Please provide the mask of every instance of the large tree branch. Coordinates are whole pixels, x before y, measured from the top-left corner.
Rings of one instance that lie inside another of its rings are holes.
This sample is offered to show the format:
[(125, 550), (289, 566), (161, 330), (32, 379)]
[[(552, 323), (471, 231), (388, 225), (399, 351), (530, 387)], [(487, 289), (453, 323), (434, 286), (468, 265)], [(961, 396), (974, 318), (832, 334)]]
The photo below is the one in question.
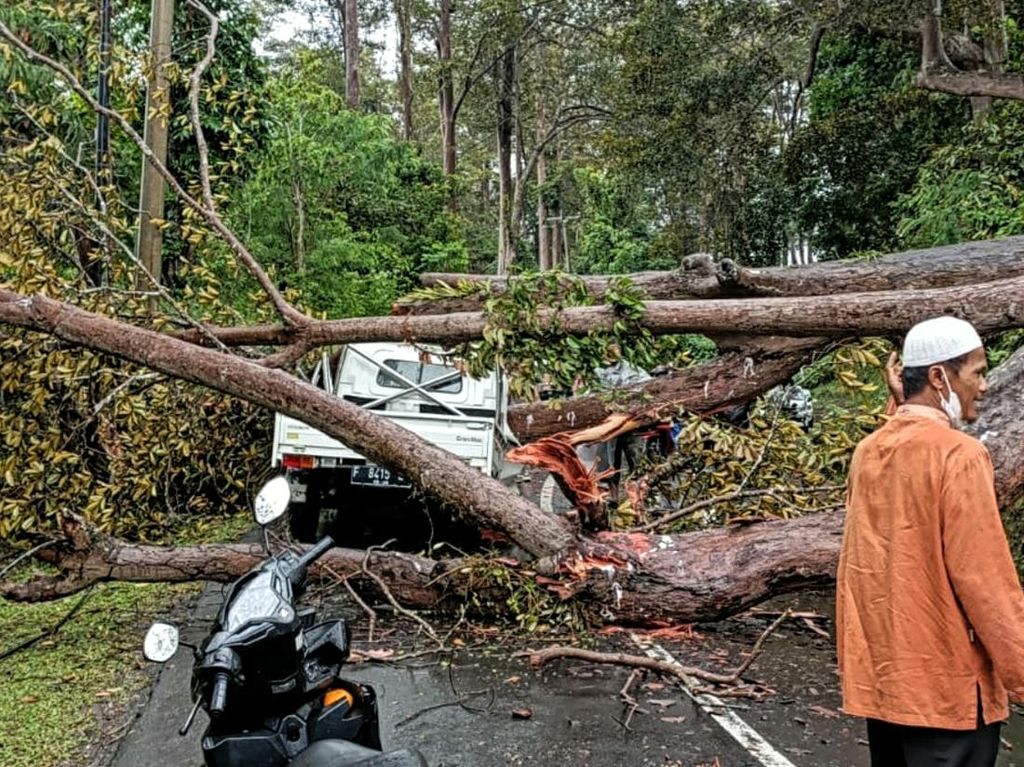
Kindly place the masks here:
[(915, 86), (923, 89), (965, 97), (986, 97), (1024, 100), (1024, 79), (1020, 75), (980, 70), (964, 71), (956, 67), (951, 61), (945, 50), (941, 25), (941, 2), (936, 0), (930, 13), (926, 14), (920, 22), (921, 42), (921, 61), (920, 70), (914, 81)]
[(933, 69), (918, 73), (914, 82), (916, 86), (923, 89), (965, 97), (986, 97), (1024, 100), (1024, 77), (1019, 75), (982, 72), (978, 71), (964, 72), (959, 70)]
[(520, 546), (538, 557), (558, 553), (570, 548), (574, 537), (564, 522), (545, 513), (506, 487), (452, 456), (449, 452), (416, 436), (396, 423), (306, 383), (285, 372), (98, 315), (43, 296), (28, 297), (0, 288), (0, 322), (46, 333), (80, 347), (108, 353), (180, 379), (197, 383), (298, 419), (339, 440), (378, 463), (395, 469), (432, 496), (447, 502), (485, 526), (505, 530)]
[(601, 393), (576, 396), (554, 403), (540, 402), (514, 406), (509, 411), (508, 424), (521, 441), (530, 441), (568, 430), (586, 428), (601, 422), (614, 412), (644, 413), (648, 422), (658, 419), (660, 413), (682, 409), (698, 413), (713, 413), (729, 406), (746, 402), (781, 382), (790, 379), (828, 340), (812, 338), (808, 339), (784, 339), (771, 352), (729, 353), (702, 365), (674, 372), (618, 391), (614, 399)]
[[(1012, 237), (995, 240), (966, 243), (890, 254), (873, 261), (845, 261), (821, 262), (798, 267), (753, 268), (740, 266), (728, 258), (716, 263), (708, 254), (694, 254), (684, 258), (682, 266), (676, 270), (633, 273), (625, 276), (650, 299), (672, 300), (750, 296), (797, 296), (945, 287), (990, 281), (1024, 275), (1024, 237)], [(420, 279), (424, 286), (471, 284), (480, 286), (482, 292), (457, 298), (399, 301), (392, 311), (396, 314), (433, 314), (480, 309), (486, 297), (504, 292), (512, 278), (490, 275), (441, 273), (424, 273)], [(578, 276), (594, 300), (601, 301), (612, 280), (622, 275)]]
[(791, 138), (795, 133), (800, 113), (801, 101), (804, 93), (811, 85), (815, 76), (818, 57), (822, 40), (827, 29), (824, 23), (817, 21), (813, 23), (807, 64), (804, 75), (798, 82), (790, 116), (788, 133)]
[(572, 111), (580, 109), (585, 105), (575, 105), (568, 107), (560, 108), (556, 114), (553, 123), (548, 129), (546, 133), (531, 150), (524, 168), (517, 175), (514, 187), (510, 218), (518, 228), (518, 223), (522, 218), (522, 210), (526, 184), (533, 175), (535, 168), (540, 157), (550, 143), (572, 127), (576, 125), (584, 124), (597, 120), (603, 120), (608, 119), (609, 113), (605, 110), (572, 115)]
[(200, 180), (205, 203), (210, 211), (216, 211), (216, 205), (212, 191), (210, 175), (208, 146), (200, 119), (199, 94), (202, 76), (211, 64), (216, 52), (216, 39), (219, 28), (219, 20), (205, 5), (197, 0), (188, 0), (188, 3), (201, 12), (207, 19), (210, 25), (206, 40), (206, 51), (204, 56), (195, 66), (190, 76), (190, 119), (194, 133), (198, 151)]
[[(703, 301), (648, 301), (636, 324), (654, 334), (701, 333), (712, 336), (738, 334), (807, 337), (825, 336), (834, 337), (899, 334), (920, 320), (942, 314), (955, 314), (973, 322), (981, 332), (989, 332), (1024, 326), (1024, 276), (998, 281), (946, 288), (784, 298), (714, 299)], [(490, 321), (483, 312), (465, 312), (443, 315), (376, 317), (312, 322), (292, 332), (280, 326), (208, 329), (225, 345), (245, 343), (278, 344), (302, 340), (311, 347), (345, 343), (379, 341), (433, 342), (448, 346), (481, 338)], [(589, 306), (558, 310), (538, 310), (539, 325), (554, 335), (579, 335), (612, 330), (622, 319), (612, 306)], [(200, 344), (204, 339), (197, 332), (186, 331), (178, 336)]]
[[(72, 515), (63, 522), (65, 539), (61, 546), (39, 556), (57, 565), (62, 573), (58, 576), (39, 576), (25, 582), (0, 584), (0, 596), (21, 601), (38, 601), (63, 597), (102, 581), (157, 582), (183, 582), (197, 580), (230, 582), (247, 572), (266, 556), (262, 546), (255, 544), (219, 544), (178, 547), (135, 544), (107, 537), (78, 516)], [(366, 564), (376, 573), (398, 584), (398, 594), (409, 603), (424, 606), (439, 602), (447, 586), (432, 589), (431, 582), (444, 578), (451, 569), (463, 567), (458, 559), (445, 563), (405, 553), (334, 548), (313, 566), (314, 574), (345, 578), (358, 577)]]

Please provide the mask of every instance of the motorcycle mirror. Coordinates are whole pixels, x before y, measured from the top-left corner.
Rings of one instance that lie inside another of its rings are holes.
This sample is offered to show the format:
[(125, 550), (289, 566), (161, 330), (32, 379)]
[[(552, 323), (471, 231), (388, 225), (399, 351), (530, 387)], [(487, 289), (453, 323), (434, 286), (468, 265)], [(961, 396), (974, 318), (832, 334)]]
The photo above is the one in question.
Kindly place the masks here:
[(162, 663), (170, 659), (177, 651), (179, 644), (179, 633), (176, 627), (168, 623), (157, 622), (150, 627), (144, 639), (143, 652), (145, 657), (150, 661)]
[(263, 486), (257, 495), (254, 504), (254, 512), (257, 523), (264, 526), (274, 521), (284, 514), (290, 501), (290, 489), (287, 479), (283, 476), (279, 476), (272, 479)]

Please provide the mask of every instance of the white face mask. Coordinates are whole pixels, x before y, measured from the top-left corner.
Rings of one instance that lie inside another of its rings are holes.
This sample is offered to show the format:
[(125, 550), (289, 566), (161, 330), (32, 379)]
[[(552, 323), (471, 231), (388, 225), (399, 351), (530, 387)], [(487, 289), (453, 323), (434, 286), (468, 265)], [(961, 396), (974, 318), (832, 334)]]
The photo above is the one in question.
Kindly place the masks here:
[(962, 420), (962, 407), (961, 402), (958, 396), (952, 388), (944, 368), (941, 368), (943, 377), (949, 391), (949, 399), (944, 398), (940, 390), (939, 394), (942, 408), (951, 421), (951, 425), (958, 426)]

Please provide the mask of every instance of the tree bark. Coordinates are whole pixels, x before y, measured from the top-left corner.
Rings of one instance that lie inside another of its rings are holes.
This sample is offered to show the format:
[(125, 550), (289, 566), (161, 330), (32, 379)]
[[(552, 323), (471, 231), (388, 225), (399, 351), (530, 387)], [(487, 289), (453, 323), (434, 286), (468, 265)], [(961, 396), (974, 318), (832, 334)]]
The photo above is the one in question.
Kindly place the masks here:
[[(711, 336), (732, 335), (778, 335), (798, 337), (836, 337), (901, 334), (918, 321), (942, 314), (953, 314), (973, 322), (982, 333), (1024, 326), (1024, 276), (1004, 280), (945, 288), (782, 298), (715, 299), (703, 301), (648, 301), (636, 324), (654, 334), (701, 333)], [(306, 348), (343, 343), (378, 341), (430, 342), (448, 346), (481, 338), (490, 320), (481, 312), (458, 312), (445, 315), (378, 317), (323, 321), (310, 320), (298, 327), (270, 326), (208, 328), (225, 345), (282, 344), (301, 342)], [(610, 306), (588, 306), (559, 310), (537, 310), (540, 325), (559, 335), (584, 335), (596, 331), (611, 331), (622, 319)], [(178, 335), (201, 344), (210, 340), (195, 331), (187, 331)]]
[(964, 72), (935, 71), (927, 73), (919, 73), (916, 77), (914, 83), (918, 88), (965, 97), (986, 97), (1024, 100), (1024, 79), (1020, 75), (1008, 74), (992, 74), (976, 72)]
[(394, 4), (399, 38), (399, 88), (402, 105), (402, 112), (403, 138), (407, 141), (412, 140), (414, 133), (413, 76), (412, 45), (412, 21), (411, 0), (394, 0)]
[[(244, 574), (266, 556), (262, 546), (257, 544), (220, 544), (177, 547), (135, 544), (113, 539), (99, 532), (79, 517), (71, 516), (63, 525), (66, 540), (59, 548), (42, 551), (39, 558), (59, 565), (60, 576), (39, 576), (23, 583), (0, 583), (0, 594), (7, 598), (22, 601), (38, 601), (63, 597), (101, 581), (158, 582), (184, 582), (198, 580), (229, 582)], [(444, 590), (431, 587), (430, 583), (453, 569), (463, 567), (461, 560), (439, 561), (405, 553), (334, 548), (314, 565), (311, 575), (346, 578), (361, 572), (365, 561), (367, 568), (387, 581), (395, 597), (404, 603), (423, 607), (443, 601)]]
[(658, 413), (678, 409), (707, 414), (749, 401), (774, 386), (791, 378), (828, 340), (814, 338), (798, 340), (785, 339), (771, 352), (730, 353), (704, 364), (650, 380), (621, 390), (612, 403), (601, 393), (571, 397), (556, 403), (542, 402), (513, 406), (509, 411), (508, 424), (520, 441), (527, 442), (568, 430), (588, 428), (601, 422), (614, 412), (647, 413), (649, 421), (657, 419)]
[(300, 270), (304, 269), (305, 257), (305, 215), (304, 196), (301, 184), (297, 176), (292, 179), (292, 189), (293, 203), (295, 206), (297, 221), (297, 230), (295, 235), (294, 248), (294, 254), (296, 265)]
[(509, 47), (496, 62), (496, 106), (497, 114), (496, 141), (499, 182), (497, 273), (501, 275), (506, 274), (514, 258), (514, 244), (512, 240), (512, 223), (511, 219), (513, 198), (512, 161), (512, 136), (514, 124), (513, 108), (515, 68), (515, 47)]
[[(652, 300), (675, 300), (738, 297), (800, 296), (944, 287), (991, 281), (1024, 275), (1024, 237), (1012, 237), (997, 240), (968, 243), (890, 254), (874, 261), (819, 262), (799, 268), (779, 267), (756, 269), (740, 266), (728, 259), (717, 262), (704, 253), (687, 256), (678, 270), (644, 272), (625, 275)], [(393, 311), (397, 314), (430, 314), (476, 310), (482, 306), (483, 296), (473, 296), (432, 301), (397, 302)], [(420, 283), (427, 287), (441, 284), (488, 284), (492, 293), (505, 291), (509, 277), (473, 274), (423, 273)], [(581, 278), (592, 297), (601, 300), (613, 276), (590, 276)]]
[[(436, 43), (439, 63), (439, 101), (442, 143), (442, 169), (445, 176), (451, 176), (455, 174), (457, 157), (455, 128), (456, 114), (452, 65), (451, 28), (451, 17), (453, 0), (440, 0), (438, 35)], [(452, 197), (450, 207), (455, 203)]]
[(344, 38), (346, 77), (345, 93), (347, 107), (354, 109), (358, 108), (361, 100), (360, 93), (359, 61), (360, 53), (358, 10), (358, 0), (343, 0)]
[[(537, 87), (536, 99), (535, 136), (538, 154), (536, 161), (536, 178), (537, 192), (536, 213), (538, 270), (543, 271), (554, 269), (553, 254), (551, 248), (547, 219), (548, 215), (545, 199), (545, 186), (547, 179), (547, 155), (543, 145), (547, 134), (545, 94), (543, 87)], [(542, 43), (537, 47), (538, 72), (544, 73), (546, 46)]]

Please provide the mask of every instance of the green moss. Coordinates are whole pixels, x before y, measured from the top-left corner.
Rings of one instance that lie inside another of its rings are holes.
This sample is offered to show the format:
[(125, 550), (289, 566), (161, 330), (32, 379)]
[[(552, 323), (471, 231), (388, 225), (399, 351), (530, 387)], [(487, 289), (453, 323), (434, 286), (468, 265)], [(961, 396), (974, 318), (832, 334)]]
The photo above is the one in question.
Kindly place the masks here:
[[(77, 762), (75, 754), (96, 732), (96, 707), (98, 703), (126, 704), (131, 695), (149, 683), (140, 649), (147, 624), (167, 614), (179, 600), (199, 589), (199, 585), (135, 584), (98, 584), (85, 598), (77, 613), (54, 634), (37, 642), (29, 648), (0, 661), (0, 762), (7, 767), (50, 767)], [(52, 602), (24, 604), (0, 600), (0, 653), (42, 633), (59, 622), (83, 597), (83, 593)]]

